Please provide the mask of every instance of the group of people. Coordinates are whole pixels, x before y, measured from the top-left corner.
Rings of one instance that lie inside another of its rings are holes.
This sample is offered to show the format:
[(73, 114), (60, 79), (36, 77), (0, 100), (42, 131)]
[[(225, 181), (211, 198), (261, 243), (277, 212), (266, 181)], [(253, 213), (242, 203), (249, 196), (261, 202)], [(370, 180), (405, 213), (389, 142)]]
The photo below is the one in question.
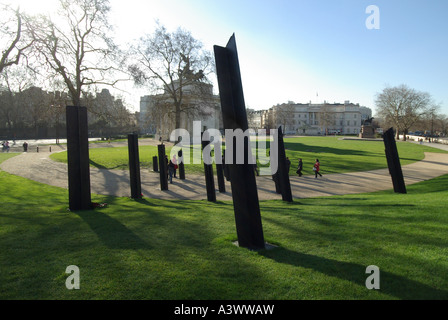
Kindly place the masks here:
[(166, 155), (166, 159), (168, 170), (168, 175), (170, 183), (172, 184), (173, 175), (175, 179), (176, 177), (176, 172), (178, 168), (177, 160), (176, 156), (173, 156), (173, 157), (170, 161)]
[[(178, 168), (177, 159), (175, 155), (170, 161), (166, 155), (166, 161), (168, 170), (167, 174), (170, 182), (172, 185), (172, 181), (173, 177), (176, 178), (176, 172)], [(318, 159), (315, 159), (315, 162), (313, 166), (313, 170), (316, 178), (319, 176), (322, 177), (322, 175), (320, 172), (320, 163)], [(298, 163), (298, 167), (296, 172), (299, 176), (300, 177), (304, 174), (302, 173), (303, 167), (303, 162), (301, 158), (299, 158)], [(288, 173), (291, 163), (291, 161), (287, 158), (286, 158)]]
[[(320, 163), (318, 159), (315, 159), (315, 162), (313, 167), (313, 171), (315, 175), (315, 178), (317, 178), (318, 174), (321, 178), (322, 176), (322, 174), (320, 172)], [(302, 173), (303, 167), (303, 162), (301, 158), (299, 158), (298, 163), (298, 167), (296, 172), (299, 176), (300, 177), (304, 174)], [(286, 156), (287, 171), (288, 173), (291, 165), (291, 162), (289, 158), (287, 157)]]
[(6, 141), (2, 142), (2, 152), (9, 152), (10, 148), (9, 141)]
[[(320, 172), (320, 163), (318, 159), (315, 159), (315, 162), (313, 167), (314, 175), (315, 173), (315, 178), (319, 177), (318, 176), (322, 177), (322, 175)], [(302, 173), (303, 167), (303, 163), (301, 158), (299, 158), (298, 163), (298, 168), (296, 172), (299, 176), (300, 177), (304, 174)]]

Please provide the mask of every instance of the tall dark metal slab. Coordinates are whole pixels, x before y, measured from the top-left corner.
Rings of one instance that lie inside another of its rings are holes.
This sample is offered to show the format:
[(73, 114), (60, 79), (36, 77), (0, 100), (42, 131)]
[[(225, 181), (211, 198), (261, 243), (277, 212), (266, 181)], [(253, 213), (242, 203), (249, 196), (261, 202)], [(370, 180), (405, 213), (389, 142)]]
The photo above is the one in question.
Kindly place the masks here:
[(168, 175), (167, 177), (168, 171), (166, 158), (165, 149), (165, 145), (161, 143), (158, 147), (159, 168), (160, 176), (160, 182), (161, 190), (168, 190)]
[[(214, 182), (213, 168), (212, 164), (207, 164), (204, 160), (204, 169), (206, 186), (207, 196), (207, 200), (211, 202), (216, 202), (216, 192)], [(209, 141), (206, 141), (202, 140), (202, 151), (209, 143)]]
[[(246, 156), (243, 164), (225, 164), (229, 168), (236, 225), (239, 246), (255, 250), (265, 248), (262, 224), (259, 203), (255, 174), (252, 163), (250, 165)], [(214, 51), (224, 127), (226, 129), (241, 129), (244, 131), (248, 129), (248, 124), (241, 79), (235, 36), (233, 34), (226, 47), (214, 46)], [(236, 159), (235, 148), (233, 158)]]
[(69, 206), (70, 210), (92, 210), (90, 183), (89, 153), (88, 138), (87, 115), (87, 111), (86, 107), (68, 106), (66, 108), (67, 138), (68, 176), (69, 198)]
[(178, 163), (179, 173), (179, 177), (181, 180), (185, 180), (185, 170), (183, 158), (183, 151), (181, 150), (179, 150), (178, 155), (178, 159), (179, 159)]
[(272, 179), (273, 179), (275, 185), (275, 189), (277, 194), (282, 194), (279, 181), (279, 175), (278, 171), (272, 175)]
[[(217, 160), (215, 167), (216, 166), (217, 175), (218, 185), (218, 189), (220, 193), (225, 193), (226, 191), (224, 173), (224, 169), (223, 164), (219, 164)], [(216, 158), (220, 157), (222, 160), (222, 153), (219, 144), (215, 146), (215, 158)]]
[(135, 133), (131, 134), (128, 134), (128, 144), (129, 162), (130, 178), (131, 198), (138, 199), (142, 198), (141, 187), (140, 164), (139, 158), (138, 137), (139, 136)]
[(218, 189), (220, 193), (225, 193), (226, 191), (225, 182), (223, 165), (221, 164), (216, 164), (217, 177), (218, 183)]
[(385, 152), (387, 160), (389, 170), (392, 180), (393, 184), (394, 192), (399, 193), (407, 193), (403, 175), (399, 157), (394, 136), (393, 128), (389, 128), (383, 135), (383, 139), (385, 146)]
[(280, 191), (282, 195), (282, 201), (293, 202), (288, 168), (286, 158), (285, 148), (284, 144), (282, 128), (279, 126), (278, 133), (278, 182)]
[(154, 172), (158, 172), (158, 163), (157, 156), (153, 156), (153, 170)]
[(225, 150), (223, 150), (222, 163), (225, 179), (228, 181), (230, 181), (230, 174), (229, 169), (225, 162)]

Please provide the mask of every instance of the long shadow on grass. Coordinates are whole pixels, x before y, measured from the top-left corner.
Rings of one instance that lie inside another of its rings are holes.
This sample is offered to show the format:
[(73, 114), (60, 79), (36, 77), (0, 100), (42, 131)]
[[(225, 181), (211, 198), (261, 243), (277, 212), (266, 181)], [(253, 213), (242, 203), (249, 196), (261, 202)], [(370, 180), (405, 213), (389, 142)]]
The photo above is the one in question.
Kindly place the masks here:
[[(358, 264), (334, 260), (303, 253), (293, 251), (280, 247), (273, 250), (262, 250), (260, 254), (277, 262), (304, 268), (312, 269), (318, 272), (334, 277), (353, 282), (361, 286), (365, 286), (365, 282), (369, 274), (365, 274), (367, 266), (363, 266)], [(434, 288), (399, 275), (384, 271), (380, 269), (380, 292), (391, 295), (400, 299), (448, 299), (448, 291)]]
[(374, 153), (369, 151), (354, 149), (335, 148), (331, 147), (323, 146), (312, 146), (296, 142), (288, 142), (284, 141), (285, 149), (293, 151), (307, 152), (316, 153), (324, 153), (342, 155), (357, 155), (361, 156), (372, 155), (377, 155)]
[(94, 167), (100, 169), (110, 169), (96, 162), (91, 159), (89, 159), (89, 164)]
[[(129, 177), (116, 174), (113, 169), (108, 169), (92, 160), (89, 160), (91, 164), (92, 164), (97, 168), (99, 168), (99, 173), (103, 176), (105, 188), (107, 185), (107, 189), (111, 194), (115, 194), (119, 189), (119, 185), (123, 184), (129, 184)], [(91, 180), (93, 180), (94, 176), (92, 172), (91, 173)]]
[(75, 211), (75, 213), (84, 220), (97, 235), (102, 242), (109, 248), (114, 249), (140, 249), (144, 248), (148, 249), (149, 245), (142, 240), (124, 225), (107, 215), (97, 210), (91, 211)]

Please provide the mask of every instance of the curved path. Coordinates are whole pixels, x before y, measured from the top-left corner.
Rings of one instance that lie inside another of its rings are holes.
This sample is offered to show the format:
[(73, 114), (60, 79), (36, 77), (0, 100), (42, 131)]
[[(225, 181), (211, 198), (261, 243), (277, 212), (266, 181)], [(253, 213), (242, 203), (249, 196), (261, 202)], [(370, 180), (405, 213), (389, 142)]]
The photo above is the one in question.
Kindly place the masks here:
[[(316, 179), (312, 176), (290, 176), (293, 198), (301, 198), (360, 193), (391, 189), (393, 188), (391, 178), (387, 169), (381, 169), (372, 171), (325, 175)], [(49, 148), (45, 147), (38, 153), (34, 152), (24, 153), (5, 161), (0, 165), (1, 169), (9, 173), (47, 184), (64, 188), (68, 188), (67, 168), (66, 164), (53, 161), (49, 158)], [(173, 184), (169, 184), (169, 191), (160, 191), (159, 175), (146, 168), (141, 167), (142, 192), (144, 197), (166, 199), (182, 199), (201, 200), (206, 198), (205, 177), (200, 175), (186, 175), (186, 180), (173, 179)], [(128, 170), (111, 170), (90, 168), (91, 182), (91, 192), (97, 194), (130, 197), (129, 174)], [(421, 161), (402, 167), (404, 178), (407, 185), (437, 177), (448, 173), (448, 154), (432, 153), (425, 153), (425, 159)], [(257, 180), (259, 200), (281, 199), (281, 195), (275, 193), (275, 185), (270, 176), (259, 176)], [(232, 200), (230, 183), (226, 181), (226, 193), (219, 193), (217, 185), (217, 179), (215, 173), (216, 196), (217, 200)], [(63, 150), (63, 147), (53, 146), (53, 151)]]

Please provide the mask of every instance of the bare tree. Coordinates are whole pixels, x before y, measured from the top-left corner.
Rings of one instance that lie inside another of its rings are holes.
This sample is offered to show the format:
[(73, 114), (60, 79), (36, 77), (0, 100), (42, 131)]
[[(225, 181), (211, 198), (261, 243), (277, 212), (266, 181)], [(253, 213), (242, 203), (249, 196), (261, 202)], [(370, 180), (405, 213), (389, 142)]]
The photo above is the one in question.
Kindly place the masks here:
[(258, 129), (258, 125), (259, 125), (256, 120), (257, 116), (257, 112), (255, 110), (248, 108), (246, 108), (247, 117), (249, 128), (254, 129), (254, 130)]
[[(59, 90), (54, 90), (53, 92), (49, 93), (50, 115), (48, 124), (53, 125), (55, 128), (56, 139), (56, 143), (59, 143), (59, 139), (62, 133), (61, 129), (61, 125), (65, 122), (65, 107), (68, 103), (70, 99), (69, 98), (67, 93)], [(57, 87), (57, 83), (53, 86)]]
[(328, 134), (328, 130), (330, 127), (334, 127), (336, 123), (336, 113), (331, 110), (331, 106), (326, 102), (324, 102), (324, 104), (320, 107), (320, 111), (318, 114), (319, 123), (321, 128), (321, 132), (324, 132), (326, 136)]
[(291, 126), (293, 124), (294, 118), (295, 106), (294, 108), (293, 102), (289, 102), (286, 104), (278, 105), (274, 107), (275, 111), (276, 124), (282, 126), (283, 133), (286, 133), (287, 129), (287, 126)]
[(36, 137), (39, 135), (39, 127), (46, 127), (51, 118), (51, 112), (50, 95), (46, 92), (40, 88), (33, 86), (24, 90), (17, 95), (18, 102), (26, 111), (24, 118), (25, 122), (32, 126), (34, 128)]
[(14, 65), (18, 65), (21, 58), (26, 50), (32, 45), (33, 41), (28, 38), (24, 29), (23, 22), (24, 17), (19, 8), (14, 10), (8, 5), (1, 4), (0, 23), (0, 39), (2, 54), (0, 60), (0, 75), (8, 67)]
[(399, 134), (403, 132), (404, 140), (406, 140), (406, 135), (412, 126), (433, 104), (430, 94), (425, 92), (420, 92), (405, 85), (401, 85), (396, 87), (386, 87), (382, 92), (377, 95), (376, 99), (377, 113), (388, 122), (393, 123), (396, 129), (397, 139), (399, 139)]
[(429, 107), (424, 117), (427, 122), (427, 127), (430, 128), (431, 134), (432, 135), (436, 134), (435, 133), (435, 129), (437, 124), (437, 118), (438, 120), (441, 116), (439, 113), (440, 106), (436, 105), (433, 105)]
[(446, 115), (440, 115), (436, 121), (438, 129), (442, 136), (446, 137), (448, 134), (448, 116)]
[(159, 92), (163, 91), (164, 95), (156, 102), (156, 108), (165, 112), (172, 113), (176, 128), (180, 128), (182, 112), (189, 114), (200, 111), (201, 107), (200, 101), (206, 103), (206, 99), (212, 95), (208, 84), (207, 75), (213, 72), (213, 58), (210, 52), (203, 49), (202, 43), (197, 40), (187, 31), (180, 28), (170, 34), (165, 27), (159, 25), (154, 33), (140, 38), (139, 42), (131, 48), (131, 61), (128, 69), (137, 85), (144, 86)]
[(120, 70), (114, 63), (118, 50), (108, 33), (111, 28), (108, 22), (108, 13), (110, 9), (108, 0), (60, 0), (59, 18), (57, 21), (48, 16), (39, 16), (33, 21), (32, 32), (35, 42), (35, 48), (49, 70), (61, 77), (68, 90), (73, 104), (79, 107), (82, 98), (90, 87), (96, 85), (107, 85), (114, 86), (119, 80), (114, 79), (115, 75), (112, 73)]
[(2, 85), (0, 107), (0, 118), (6, 121), (6, 126), (10, 131), (20, 123), (23, 123), (24, 119), (28, 112), (24, 110), (24, 106), (19, 103), (18, 99), (23, 91), (33, 85), (32, 71), (24, 66), (18, 65), (20, 66), (11, 66), (4, 69), (0, 76), (0, 80)]

